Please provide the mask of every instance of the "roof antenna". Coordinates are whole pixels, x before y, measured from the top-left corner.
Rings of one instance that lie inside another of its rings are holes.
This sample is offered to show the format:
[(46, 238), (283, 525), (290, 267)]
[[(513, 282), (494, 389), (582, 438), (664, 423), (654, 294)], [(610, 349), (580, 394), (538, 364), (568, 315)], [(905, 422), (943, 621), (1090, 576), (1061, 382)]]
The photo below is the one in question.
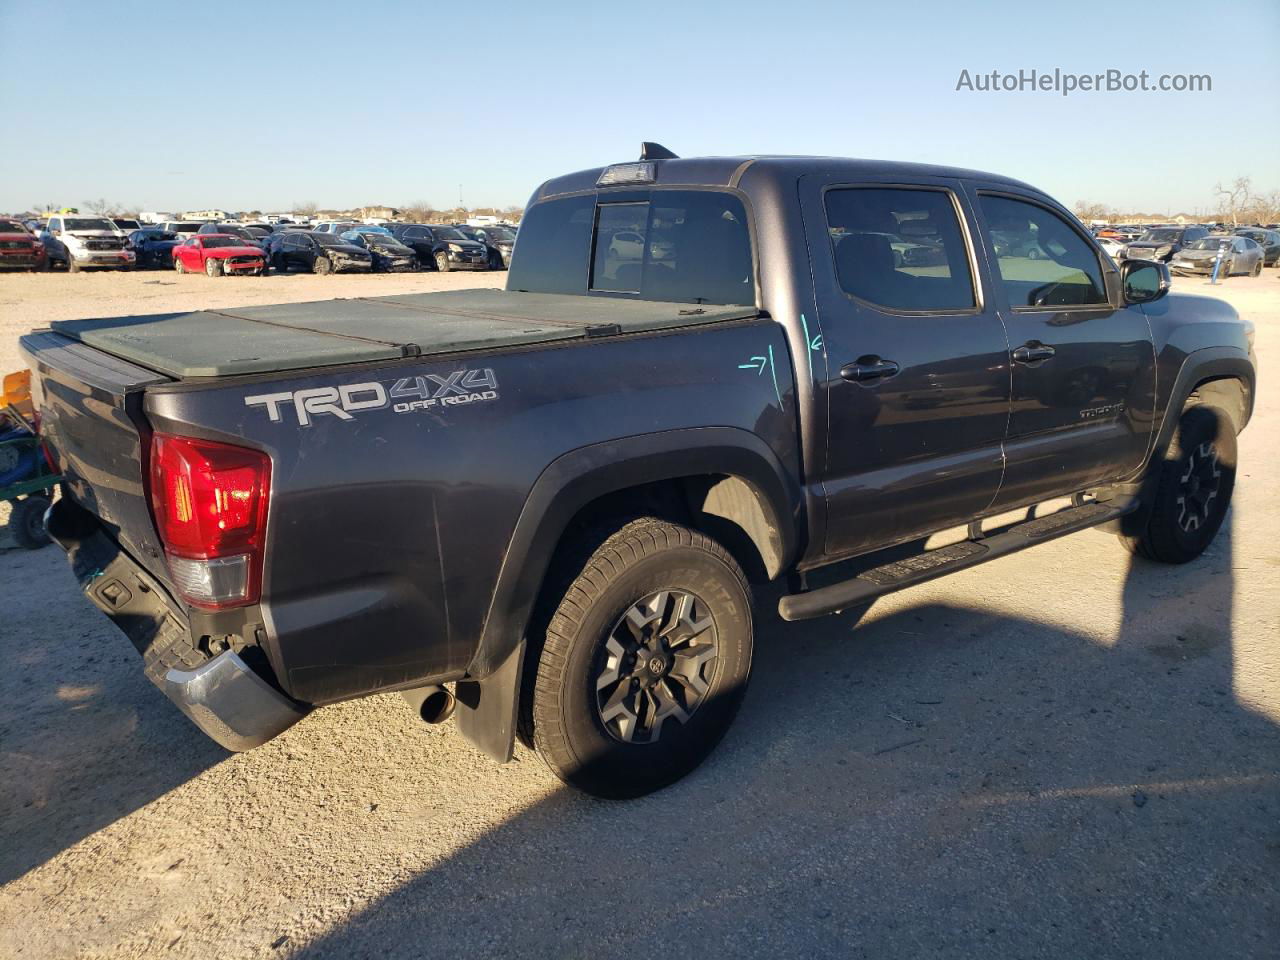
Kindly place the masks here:
[(650, 160), (677, 159), (677, 155), (665, 147), (655, 142), (642, 141), (640, 159), (641, 161)]

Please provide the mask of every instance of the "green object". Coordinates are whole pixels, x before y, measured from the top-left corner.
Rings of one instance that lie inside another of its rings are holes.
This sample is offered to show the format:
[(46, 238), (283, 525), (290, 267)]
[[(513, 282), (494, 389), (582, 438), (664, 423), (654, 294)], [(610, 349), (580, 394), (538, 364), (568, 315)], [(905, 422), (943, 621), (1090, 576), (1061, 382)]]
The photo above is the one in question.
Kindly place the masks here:
[(175, 378), (218, 377), (541, 343), (695, 325), (758, 315), (755, 307), (703, 305), (615, 298), (478, 289), (375, 298), (362, 298), (157, 315), (52, 322), (52, 330), (114, 355)]

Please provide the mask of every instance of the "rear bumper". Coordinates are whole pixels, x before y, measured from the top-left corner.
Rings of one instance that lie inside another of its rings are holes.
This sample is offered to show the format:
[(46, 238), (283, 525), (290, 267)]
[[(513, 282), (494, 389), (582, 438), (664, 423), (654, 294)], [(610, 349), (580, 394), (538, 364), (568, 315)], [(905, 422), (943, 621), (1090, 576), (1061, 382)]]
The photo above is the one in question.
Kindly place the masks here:
[(172, 702), (209, 737), (230, 751), (245, 751), (262, 744), (283, 732), (303, 717), (307, 711), (264, 682), (234, 651), (225, 651), (193, 670), (168, 669), (159, 685)]
[(311, 709), (288, 698), (252, 669), (242, 656), (230, 649), (211, 658), (193, 642), (190, 622), (184, 609), (170, 596), (164, 586), (106, 535), (98, 519), (66, 496), (55, 503), (46, 516), (46, 526), (52, 538), (67, 551), (73, 571), (86, 597), (128, 637), (143, 658), (144, 673), (199, 729), (228, 750), (243, 751), (267, 742), (301, 719)]

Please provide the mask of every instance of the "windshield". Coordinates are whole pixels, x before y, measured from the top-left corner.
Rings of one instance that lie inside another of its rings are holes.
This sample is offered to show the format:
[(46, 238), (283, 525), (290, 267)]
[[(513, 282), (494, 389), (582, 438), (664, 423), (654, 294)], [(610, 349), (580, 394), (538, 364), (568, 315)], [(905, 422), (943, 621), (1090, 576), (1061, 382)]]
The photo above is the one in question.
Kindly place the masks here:
[(182, 233), (193, 233), (197, 232), (201, 224), (193, 222), (174, 222), (167, 225), (172, 231)]
[(105, 219), (77, 218), (66, 218), (63, 222), (63, 228), (69, 230), (93, 230), (114, 231), (116, 228), (111, 222)]
[(1230, 244), (1232, 238), (1219, 236), (1217, 237), (1207, 237), (1195, 243), (1191, 249), (1206, 250), (1217, 250), (1221, 246)]
[(351, 241), (337, 235), (326, 233), (317, 233), (312, 235), (321, 245), (331, 247), (350, 245)]
[(437, 240), (446, 240), (461, 241), (469, 239), (458, 230), (450, 227), (432, 227), (431, 229), (434, 235)]
[(18, 222), (7, 220), (0, 220), (0, 233), (25, 233), (27, 232), (24, 226)]
[(1236, 235), (1246, 237), (1254, 240), (1258, 242), (1265, 242), (1267, 236), (1265, 231), (1257, 230), (1240, 229), (1236, 231)]
[(243, 242), (238, 237), (226, 236), (207, 236), (203, 239), (205, 248), (230, 247), (242, 246)]
[(503, 228), (492, 228), (485, 228), (491, 240), (499, 241), (514, 241), (515, 238), (512, 232)]
[(228, 225), (220, 228), (217, 233), (229, 234), (244, 239), (253, 239), (253, 235), (246, 229), (242, 227)]
[(1141, 238), (1145, 241), (1170, 242), (1178, 240), (1181, 235), (1182, 231), (1177, 229), (1157, 229), (1155, 230), (1150, 230)]

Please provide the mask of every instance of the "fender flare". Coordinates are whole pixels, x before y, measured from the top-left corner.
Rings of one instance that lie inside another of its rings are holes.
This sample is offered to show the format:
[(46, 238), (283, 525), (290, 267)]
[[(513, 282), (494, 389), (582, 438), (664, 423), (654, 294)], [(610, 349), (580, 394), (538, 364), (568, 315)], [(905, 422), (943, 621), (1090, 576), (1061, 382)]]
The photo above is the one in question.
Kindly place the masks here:
[(1249, 356), (1237, 347), (1219, 346), (1199, 349), (1187, 355), (1181, 365), (1163, 412), (1163, 418), (1148, 459), (1149, 463), (1162, 456), (1168, 447), (1182, 410), (1197, 384), (1210, 379), (1235, 378), (1244, 384), (1244, 404), (1237, 430), (1243, 430), (1251, 418), (1256, 392), (1256, 370)]
[(571, 520), (582, 509), (598, 498), (646, 484), (689, 476), (720, 474), (742, 478), (755, 492), (771, 528), (778, 533), (777, 553), (784, 569), (794, 561), (802, 506), (798, 478), (785, 468), (773, 450), (755, 434), (737, 427), (702, 427), (638, 435), (585, 446), (566, 453), (548, 465), (535, 482), (520, 513), (500, 571), (475, 656), (467, 670), (468, 679), (458, 682), (459, 729), (482, 751), (503, 763), (512, 756), (526, 629), (556, 548)]

